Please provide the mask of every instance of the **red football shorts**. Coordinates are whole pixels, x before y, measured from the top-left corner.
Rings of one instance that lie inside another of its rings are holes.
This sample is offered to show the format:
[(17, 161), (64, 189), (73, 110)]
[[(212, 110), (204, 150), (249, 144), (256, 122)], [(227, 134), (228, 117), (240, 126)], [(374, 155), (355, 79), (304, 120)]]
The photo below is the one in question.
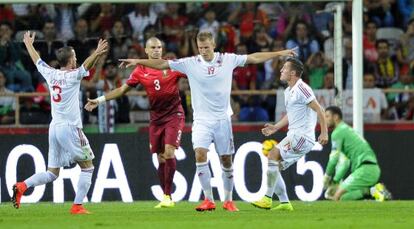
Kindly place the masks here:
[(159, 153), (164, 152), (166, 144), (172, 145), (178, 148), (180, 144), (182, 132), (185, 124), (185, 119), (184, 115), (178, 116), (173, 115), (176, 116), (164, 123), (160, 124), (150, 123), (149, 130), (150, 152), (153, 153)]

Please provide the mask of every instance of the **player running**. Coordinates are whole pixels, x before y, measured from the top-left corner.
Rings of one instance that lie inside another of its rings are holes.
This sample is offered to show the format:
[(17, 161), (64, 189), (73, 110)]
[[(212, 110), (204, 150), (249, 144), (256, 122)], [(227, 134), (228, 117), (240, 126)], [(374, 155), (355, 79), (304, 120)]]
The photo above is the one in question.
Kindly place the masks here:
[(57, 69), (52, 68), (45, 63), (40, 57), (33, 46), (35, 34), (28, 31), (24, 35), (23, 41), (32, 60), (35, 64), (38, 70), (45, 79), (49, 87), (52, 111), (52, 120), (49, 127), (49, 141), (48, 164), (48, 171), (35, 174), (22, 182), (16, 183), (13, 187), (13, 194), (12, 201), (15, 208), (19, 208), (22, 196), (28, 188), (52, 182), (58, 178), (61, 167), (68, 166), (75, 161), (81, 168), (75, 199), (70, 211), (73, 214), (89, 214), (82, 204), (91, 184), (91, 180), (94, 169), (92, 161), (94, 155), (87, 139), (82, 130), (82, 125), (79, 104), (79, 97), (80, 85), (82, 78), (89, 75), (88, 70), (93, 67), (99, 57), (108, 51), (108, 45), (106, 40), (100, 40), (96, 49), (84, 62), (81, 67), (77, 68), (77, 61), (75, 52), (73, 48), (69, 46), (61, 48), (57, 51), (57, 59), (61, 68)]
[[(178, 80), (186, 75), (176, 71), (166, 70), (163, 71), (142, 66), (137, 66), (130, 76), (126, 83), (103, 96), (93, 99), (88, 99), (88, 103), (84, 106), (86, 110), (91, 111), (96, 108), (99, 104), (120, 97), (139, 84), (143, 85), (149, 98), (151, 107), (150, 112), (149, 137), (151, 153), (157, 153), (158, 163), (159, 161), (158, 174), (161, 187), (164, 193), (163, 200), (154, 208), (169, 208), (175, 205), (171, 197), (174, 176), (176, 169), (175, 149), (179, 147), (183, 128), (185, 123), (185, 117), (177, 85)], [(162, 43), (158, 38), (152, 37), (147, 40), (145, 50), (149, 59), (162, 59)]]
[(263, 52), (246, 55), (239, 55), (228, 53), (214, 53), (215, 43), (213, 36), (210, 32), (200, 32), (197, 36), (197, 44), (200, 55), (176, 60), (170, 60), (154, 59), (150, 60), (140, 59), (122, 59), (122, 65), (130, 66), (138, 64), (158, 69), (171, 69), (185, 73), (189, 80), (194, 119), (192, 131), (192, 141), (196, 156), (196, 171), (204, 193), (205, 199), (200, 205), (196, 207), (196, 211), (206, 211), (215, 210), (216, 206), (214, 201), (211, 184), (210, 185), (211, 175), (207, 159), (207, 154), (210, 144), (214, 142), (216, 151), (220, 158), (220, 162), (222, 166), (222, 177), (224, 186), (225, 200), (223, 208), (228, 211), (239, 211), (232, 200), (233, 182), (232, 156), (234, 153), (234, 149), (231, 119), (232, 111), (230, 105), (230, 96), (232, 80), (232, 75), (234, 68), (248, 64), (253, 64), (262, 63), (270, 59), (281, 56), (294, 55), (294, 50), (286, 50), (278, 52)]
[[(378, 201), (383, 201), (392, 197), (383, 184), (378, 183), (381, 171), (377, 161), (376, 155), (366, 140), (355, 132), (349, 125), (342, 121), (342, 112), (340, 108), (335, 106), (331, 106), (326, 109), (325, 114), (328, 126), (334, 128), (331, 136), (332, 140), (332, 147), (324, 178), (324, 187), (335, 190), (330, 198), (334, 200), (358, 200), (370, 195)], [(349, 169), (351, 167), (351, 173), (344, 181), (340, 183)]]
[[(288, 58), (283, 66), (281, 70), (281, 80), (287, 82), (288, 86), (284, 92), (285, 104), (287, 113), (276, 125), (266, 124), (262, 131), (265, 136), (269, 136), (288, 124), (288, 132), (286, 137), (275, 147), (268, 153), (267, 190), (265, 196), (261, 199), (251, 203), (256, 207), (264, 209), (280, 210), (293, 211), (293, 207), (289, 201), (286, 190), (286, 186), (280, 171), (285, 170), (309, 152), (315, 145), (315, 128), (318, 117), (321, 128), (321, 133), (317, 141), (323, 145), (327, 143), (328, 139), (328, 132), (324, 112), (320, 105), (316, 99), (312, 90), (301, 78), (303, 73), (304, 67), (302, 62), (295, 58)], [(272, 209), (272, 201), (273, 193), (276, 193), (281, 203)]]

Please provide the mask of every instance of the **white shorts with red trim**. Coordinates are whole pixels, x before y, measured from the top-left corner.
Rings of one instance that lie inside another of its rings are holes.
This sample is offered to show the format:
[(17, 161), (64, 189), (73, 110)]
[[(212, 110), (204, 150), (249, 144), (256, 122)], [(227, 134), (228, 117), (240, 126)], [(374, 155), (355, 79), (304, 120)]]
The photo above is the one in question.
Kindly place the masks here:
[(48, 167), (53, 168), (58, 168), (68, 166), (72, 163), (79, 161), (88, 161), (93, 159), (94, 155), (88, 140), (85, 135), (81, 129), (75, 126), (67, 124), (57, 124), (55, 125), (50, 125), (49, 130), (49, 144), (48, 163)]
[(291, 134), (287, 136), (276, 146), (280, 150), (281, 158), (282, 156), (281, 169), (284, 170), (286, 169), (296, 162), (303, 156), (312, 150), (316, 143), (316, 142), (312, 140), (305, 136), (297, 134)]

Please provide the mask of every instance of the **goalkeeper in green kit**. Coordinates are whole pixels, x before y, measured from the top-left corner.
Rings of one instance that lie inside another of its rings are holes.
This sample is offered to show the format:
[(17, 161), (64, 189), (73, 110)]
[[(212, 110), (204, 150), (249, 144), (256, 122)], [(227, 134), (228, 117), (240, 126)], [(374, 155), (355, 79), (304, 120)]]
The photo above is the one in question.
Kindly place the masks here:
[[(376, 155), (366, 140), (355, 132), (349, 125), (342, 121), (342, 112), (340, 107), (332, 106), (325, 109), (325, 115), (328, 127), (334, 128), (331, 136), (332, 142), (332, 150), (330, 154), (324, 178), (324, 188), (328, 190), (325, 193), (325, 198), (336, 200), (357, 200), (362, 199), (370, 195), (378, 201), (383, 201), (392, 198), (390, 194), (382, 183), (378, 183), (380, 177), (381, 171), (377, 161)], [(345, 178), (341, 183), (341, 181), (347, 173), (350, 167), (351, 171), (349, 176)]]

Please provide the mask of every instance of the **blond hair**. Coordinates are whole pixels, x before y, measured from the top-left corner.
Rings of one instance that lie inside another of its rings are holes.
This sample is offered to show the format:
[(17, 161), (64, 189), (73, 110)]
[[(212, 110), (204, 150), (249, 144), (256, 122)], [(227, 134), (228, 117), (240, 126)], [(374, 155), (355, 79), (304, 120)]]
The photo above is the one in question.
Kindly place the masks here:
[(197, 35), (197, 40), (203, 42), (207, 40), (210, 40), (214, 42), (214, 38), (212, 33), (209, 31), (201, 31), (203, 32), (199, 32)]

